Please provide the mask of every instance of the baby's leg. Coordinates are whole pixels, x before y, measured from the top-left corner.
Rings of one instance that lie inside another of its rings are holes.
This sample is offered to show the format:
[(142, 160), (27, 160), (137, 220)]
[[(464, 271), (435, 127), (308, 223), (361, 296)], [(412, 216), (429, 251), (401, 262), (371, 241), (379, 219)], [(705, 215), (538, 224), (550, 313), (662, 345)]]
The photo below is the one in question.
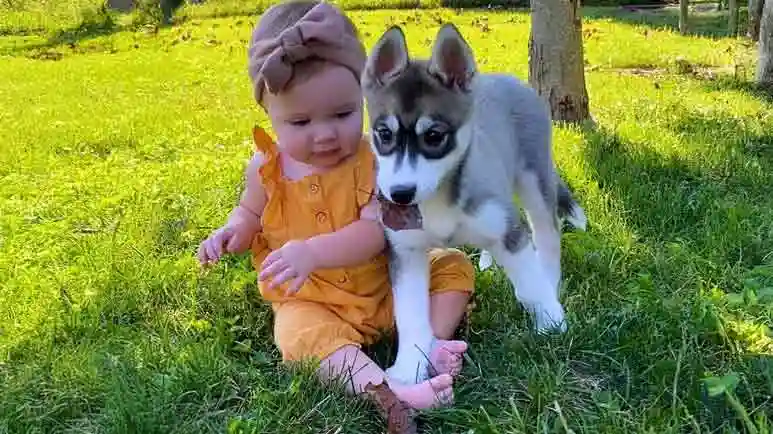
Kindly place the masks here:
[(386, 380), (388, 385), (398, 398), (410, 407), (417, 409), (424, 409), (450, 405), (453, 401), (453, 378), (447, 374), (438, 375), (418, 384), (412, 385), (405, 385), (389, 382), (385, 372), (355, 345), (345, 345), (323, 360), (317, 372), (320, 378), (324, 383), (329, 384), (335, 381), (343, 381), (348, 393), (357, 395), (364, 394), (367, 384), (379, 385)]
[(435, 337), (440, 340), (447, 340), (453, 337), (466, 312), (467, 306), (470, 299), (470, 292), (464, 291), (449, 291), (441, 292), (433, 291), (431, 295), (430, 302), (431, 323)]
[[(361, 395), (368, 384), (379, 385), (387, 379), (386, 373), (358, 348), (357, 344), (363, 341), (363, 337), (360, 333), (325, 306), (317, 303), (297, 300), (275, 306), (274, 336), (285, 361), (299, 361), (312, 356), (322, 360), (317, 372), (321, 380), (326, 383), (338, 380), (343, 381), (348, 393)], [(406, 386), (398, 384), (387, 383), (398, 398), (411, 407), (418, 409), (446, 405), (453, 401), (452, 379), (450, 375), (439, 375), (422, 383)]]
[(436, 340), (429, 356), (430, 368), (439, 374), (447, 373), (455, 376), (461, 371), (463, 356), (467, 349), (467, 343), (459, 340), (451, 340), (463, 317), (470, 297), (468, 292), (455, 291), (436, 293), (432, 295), (430, 300), (431, 322)]
[(451, 340), (465, 314), (469, 300), (474, 288), (474, 267), (464, 253), (456, 249), (433, 249), (429, 252), (431, 264), (431, 299), (430, 303), (431, 319), (434, 334), (437, 339), (429, 356), (431, 369), (440, 374), (445, 373), (456, 375), (462, 370), (462, 357), (467, 348), (465, 341)]

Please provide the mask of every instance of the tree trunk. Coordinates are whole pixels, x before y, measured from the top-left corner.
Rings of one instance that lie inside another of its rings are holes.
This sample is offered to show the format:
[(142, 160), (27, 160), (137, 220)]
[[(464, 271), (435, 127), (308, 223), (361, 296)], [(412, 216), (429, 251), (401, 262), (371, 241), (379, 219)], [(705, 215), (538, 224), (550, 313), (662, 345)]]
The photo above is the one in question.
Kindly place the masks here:
[(531, 31), (529, 43), (529, 69), (528, 82), (549, 105), (553, 120), (577, 123), (590, 120), (589, 103), (584, 74), (584, 62), (580, 0), (531, 0)]
[(728, 28), (730, 35), (734, 37), (737, 36), (738, 30), (737, 31), (738, 23), (738, 4), (737, 0), (729, 0), (728, 3), (729, 14), (728, 23)]
[(688, 20), (689, 4), (689, 0), (680, 0), (679, 26), (680, 34), (685, 35), (688, 33), (689, 29)]
[(107, 6), (112, 9), (118, 10), (122, 12), (130, 12), (134, 7), (136, 3), (132, 0), (107, 0)]
[(747, 36), (754, 41), (759, 40), (760, 28), (760, 22), (763, 8), (765, 0), (749, 0), (748, 7), (748, 13), (749, 19), (747, 32)]
[(160, 0), (160, 5), (163, 16), (163, 20), (164, 24), (170, 24), (175, 11), (184, 3), (184, 0)]
[(769, 89), (773, 89), (773, 0), (767, 0), (765, 2), (760, 25), (759, 46), (759, 55), (756, 79), (758, 84)]

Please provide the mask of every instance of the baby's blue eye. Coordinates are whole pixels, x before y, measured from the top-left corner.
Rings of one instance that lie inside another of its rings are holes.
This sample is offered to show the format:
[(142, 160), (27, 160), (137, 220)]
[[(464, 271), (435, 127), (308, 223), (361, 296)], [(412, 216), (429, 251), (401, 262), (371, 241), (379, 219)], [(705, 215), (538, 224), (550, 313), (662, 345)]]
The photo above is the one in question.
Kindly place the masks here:
[(354, 112), (352, 111), (343, 111), (345, 112), (340, 112), (336, 114), (337, 117), (343, 119), (341, 118), (345, 118), (349, 116)]
[(306, 119), (302, 119), (304, 120), (294, 120), (287, 122), (294, 126), (303, 126), (307, 125), (310, 121)]

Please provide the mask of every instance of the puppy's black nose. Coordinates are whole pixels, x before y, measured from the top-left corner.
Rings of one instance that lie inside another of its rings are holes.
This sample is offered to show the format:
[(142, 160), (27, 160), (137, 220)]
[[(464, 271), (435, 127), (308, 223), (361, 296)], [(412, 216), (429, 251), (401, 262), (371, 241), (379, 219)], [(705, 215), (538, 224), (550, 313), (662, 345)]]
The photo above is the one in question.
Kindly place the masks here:
[(416, 185), (397, 185), (391, 188), (390, 193), (392, 201), (400, 205), (406, 205), (410, 204), (413, 200), (415, 196), (416, 192)]

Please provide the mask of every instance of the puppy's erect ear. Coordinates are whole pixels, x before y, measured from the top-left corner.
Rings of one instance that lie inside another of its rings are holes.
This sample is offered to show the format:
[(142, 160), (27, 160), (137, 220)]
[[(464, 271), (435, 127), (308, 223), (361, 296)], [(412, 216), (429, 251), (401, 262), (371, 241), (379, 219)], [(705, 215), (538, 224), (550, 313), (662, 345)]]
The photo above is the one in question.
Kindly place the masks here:
[(369, 56), (363, 74), (363, 82), (367, 83), (372, 82), (380, 86), (387, 82), (393, 77), (399, 74), (407, 67), (409, 58), (407, 46), (404, 34), (401, 28), (397, 26), (392, 26), (382, 35), (376, 43)]
[(464, 91), (468, 90), (471, 82), (477, 70), (472, 50), (456, 27), (451, 23), (446, 23), (439, 30), (432, 49), (432, 54), (428, 66), (429, 73), (436, 77), (444, 85), (450, 88), (457, 86)]

